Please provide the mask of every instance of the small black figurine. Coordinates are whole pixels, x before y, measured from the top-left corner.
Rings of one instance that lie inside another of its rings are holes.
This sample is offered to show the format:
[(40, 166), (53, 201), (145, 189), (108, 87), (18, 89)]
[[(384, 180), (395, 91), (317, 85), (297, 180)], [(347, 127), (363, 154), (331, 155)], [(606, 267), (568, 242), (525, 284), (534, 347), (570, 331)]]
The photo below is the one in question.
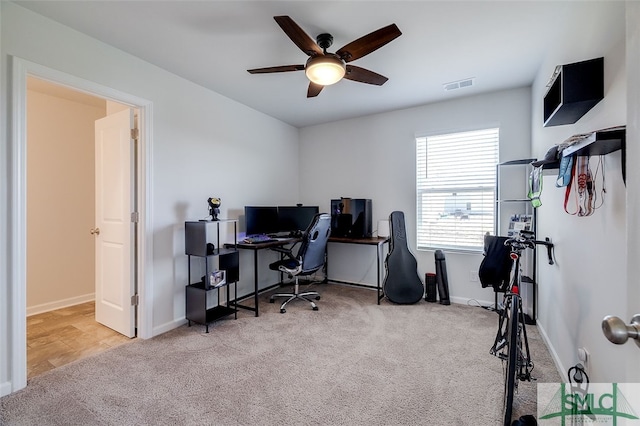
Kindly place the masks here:
[(218, 216), (220, 212), (219, 208), (221, 204), (221, 199), (219, 198), (211, 197), (207, 199), (209, 206), (209, 212), (212, 219), (210, 220), (215, 221), (219, 221)]

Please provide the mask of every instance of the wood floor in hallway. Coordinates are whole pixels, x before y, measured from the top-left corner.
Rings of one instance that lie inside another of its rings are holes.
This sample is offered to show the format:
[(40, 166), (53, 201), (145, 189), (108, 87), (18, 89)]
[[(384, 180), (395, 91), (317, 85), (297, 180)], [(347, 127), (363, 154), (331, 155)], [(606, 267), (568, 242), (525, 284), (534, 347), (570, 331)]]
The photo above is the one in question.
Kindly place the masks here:
[(27, 373), (30, 378), (87, 356), (99, 353), (132, 340), (95, 321), (95, 305), (93, 301), (77, 305), (27, 317)]

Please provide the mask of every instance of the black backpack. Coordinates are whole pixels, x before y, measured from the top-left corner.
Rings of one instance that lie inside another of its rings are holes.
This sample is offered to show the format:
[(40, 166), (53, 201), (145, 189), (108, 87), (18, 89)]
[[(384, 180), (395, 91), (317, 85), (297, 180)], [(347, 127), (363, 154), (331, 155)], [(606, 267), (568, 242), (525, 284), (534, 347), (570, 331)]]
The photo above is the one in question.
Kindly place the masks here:
[(483, 288), (492, 286), (496, 292), (503, 292), (508, 288), (512, 263), (510, 256), (510, 248), (504, 245), (508, 237), (486, 235), (484, 239), (484, 257), (480, 265), (478, 275)]

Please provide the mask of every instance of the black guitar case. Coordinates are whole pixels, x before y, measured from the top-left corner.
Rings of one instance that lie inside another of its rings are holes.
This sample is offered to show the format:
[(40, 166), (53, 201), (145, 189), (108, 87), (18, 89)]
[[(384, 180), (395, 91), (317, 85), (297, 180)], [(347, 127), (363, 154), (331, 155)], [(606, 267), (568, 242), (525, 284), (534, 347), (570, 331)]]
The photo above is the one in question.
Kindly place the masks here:
[(413, 254), (409, 251), (406, 234), (404, 214), (400, 211), (393, 211), (390, 216), (390, 249), (385, 261), (386, 274), (383, 285), (384, 294), (392, 302), (400, 304), (412, 304), (418, 302), (424, 296), (424, 287), (417, 271), (417, 262)]

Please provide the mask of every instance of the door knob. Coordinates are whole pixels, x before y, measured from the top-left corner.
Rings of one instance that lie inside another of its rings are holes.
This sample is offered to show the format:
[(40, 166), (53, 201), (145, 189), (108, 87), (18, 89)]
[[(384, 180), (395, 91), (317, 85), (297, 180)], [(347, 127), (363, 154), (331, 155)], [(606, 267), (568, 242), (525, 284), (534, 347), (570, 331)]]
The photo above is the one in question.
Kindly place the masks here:
[(98, 235), (100, 234), (100, 229), (98, 228), (93, 229), (93, 227), (90, 231), (90, 234), (95, 235), (93, 234)]
[(605, 317), (602, 322), (602, 329), (604, 334), (611, 343), (618, 344), (625, 344), (629, 338), (635, 339), (635, 343), (640, 347), (640, 313), (633, 316), (629, 325), (625, 324), (623, 320), (618, 317), (612, 316), (610, 315)]

